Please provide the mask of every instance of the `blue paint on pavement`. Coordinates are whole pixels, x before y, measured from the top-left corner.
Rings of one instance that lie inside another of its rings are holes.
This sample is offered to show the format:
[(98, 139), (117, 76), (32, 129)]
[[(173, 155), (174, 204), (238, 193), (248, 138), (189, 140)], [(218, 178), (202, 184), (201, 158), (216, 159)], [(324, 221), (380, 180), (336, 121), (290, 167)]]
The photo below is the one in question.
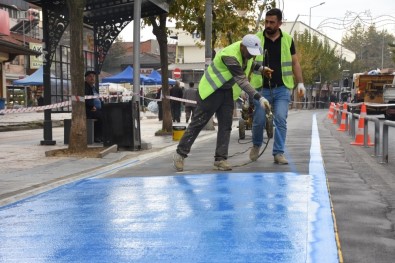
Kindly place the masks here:
[(309, 246), (310, 262), (318, 262), (322, 263), (331, 262), (338, 262), (338, 254), (333, 221), (331, 205), (327, 185), (325, 169), (321, 153), (321, 146), (316, 118), (316, 114), (313, 115), (312, 130), (312, 138), (310, 152), (309, 174), (312, 178), (312, 195), (309, 204), (310, 231), (309, 242)]
[(0, 209), (0, 262), (26, 262), (30, 261), (57, 262), (231, 262), (306, 262), (307, 206), (310, 177), (293, 174), (274, 174), (253, 173), (249, 174), (220, 174), (160, 177), (143, 177), (120, 179), (85, 180), (64, 186)]
[[(289, 263), (316, 262), (337, 262), (336, 246), (333, 245), (334, 237), (324, 171), (316, 170), (313, 175), (302, 175), (295, 173), (231, 173), (157, 177), (138, 177), (107, 179), (87, 179), (66, 185), (10, 205), (0, 208), (0, 262), (187, 262), (285, 262)], [(309, 169), (316, 169), (320, 162), (316, 149), (312, 146), (312, 159)]]

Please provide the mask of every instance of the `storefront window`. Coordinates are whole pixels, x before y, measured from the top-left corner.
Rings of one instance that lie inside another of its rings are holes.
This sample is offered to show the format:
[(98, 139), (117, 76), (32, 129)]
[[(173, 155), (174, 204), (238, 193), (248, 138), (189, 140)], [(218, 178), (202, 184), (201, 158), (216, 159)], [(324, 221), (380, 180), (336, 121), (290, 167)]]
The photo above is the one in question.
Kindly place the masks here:
[(7, 90), (7, 107), (15, 109), (16, 108), (27, 107), (36, 105), (36, 103), (34, 100), (32, 90), (30, 87), (8, 87)]

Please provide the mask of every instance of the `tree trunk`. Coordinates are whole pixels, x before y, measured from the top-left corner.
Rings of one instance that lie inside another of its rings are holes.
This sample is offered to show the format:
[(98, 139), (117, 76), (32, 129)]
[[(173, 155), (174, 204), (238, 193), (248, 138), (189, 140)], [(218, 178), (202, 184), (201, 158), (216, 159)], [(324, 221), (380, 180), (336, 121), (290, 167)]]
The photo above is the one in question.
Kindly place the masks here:
[(159, 15), (159, 26), (157, 23), (156, 17), (150, 17), (149, 19), (152, 24), (153, 28), (153, 33), (157, 38), (160, 50), (161, 71), (162, 75), (162, 93), (164, 97), (162, 100), (163, 118), (162, 126), (162, 130), (168, 132), (172, 131), (172, 119), (170, 105), (170, 100), (166, 98), (169, 96), (168, 71), (168, 51), (167, 30), (166, 25), (167, 17), (167, 13)]
[(81, 152), (87, 148), (87, 134), (85, 106), (84, 100), (77, 100), (73, 99), (76, 96), (80, 98), (85, 96), (84, 85), (84, 70), (83, 47), (83, 12), (85, 5), (85, 0), (67, 0), (67, 4), (70, 16), (70, 44), (71, 56), (70, 67), (72, 91), (72, 112), (71, 131), (69, 143), (69, 150), (72, 152)]

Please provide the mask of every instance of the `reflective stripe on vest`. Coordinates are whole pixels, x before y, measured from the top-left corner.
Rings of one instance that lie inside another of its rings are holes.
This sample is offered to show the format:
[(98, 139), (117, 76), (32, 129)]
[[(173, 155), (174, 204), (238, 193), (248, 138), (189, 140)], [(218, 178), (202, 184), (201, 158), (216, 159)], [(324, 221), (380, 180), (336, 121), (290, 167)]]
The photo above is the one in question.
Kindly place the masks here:
[(207, 70), (204, 74), (204, 75), (212, 88), (213, 88), (214, 91), (224, 84), (225, 84), (227, 80), (224, 77), (218, 69), (213, 62), (212, 62), (210, 66), (209, 66), (213, 72), (214, 76), (219, 80), (220, 84), (218, 87), (217, 85), (211, 74), (210, 75)]
[[(217, 54), (212, 62), (205, 72), (199, 84), (198, 90), (202, 101), (219, 88), (220, 88), (228, 81), (233, 77), (224, 63), (223, 64), (222, 57), (225, 56), (231, 56), (236, 58), (240, 65), (242, 65), (242, 55), (240, 50), (240, 46), (241, 40), (226, 47)], [(240, 87), (236, 84), (232, 86), (233, 92), (233, 98), (237, 99), (241, 92)], [(247, 67), (246, 72), (249, 67)]]
[[(292, 57), (289, 51), (292, 43), (292, 37), (288, 34), (286, 32), (282, 32), (281, 43), (281, 51), (288, 51), (286, 52), (281, 52), (281, 59), (282, 79), (285, 86), (290, 89), (294, 89), (294, 84), (292, 68)], [(263, 78), (260, 72), (255, 71), (251, 73), (251, 78), (250, 82), (253, 87), (257, 89), (262, 87), (263, 83)], [(256, 35), (260, 38), (262, 46), (264, 46), (264, 42), (265, 38), (264, 39), (263, 31), (259, 31)], [(263, 65), (264, 59), (265, 54), (256, 57), (255, 61)]]

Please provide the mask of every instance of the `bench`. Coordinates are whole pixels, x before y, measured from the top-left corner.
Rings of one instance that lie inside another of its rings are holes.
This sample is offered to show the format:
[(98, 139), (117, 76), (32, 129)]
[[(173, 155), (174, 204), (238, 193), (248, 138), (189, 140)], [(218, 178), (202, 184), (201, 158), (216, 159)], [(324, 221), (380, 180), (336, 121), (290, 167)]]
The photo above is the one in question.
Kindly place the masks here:
[[(94, 142), (94, 122), (98, 120), (95, 119), (88, 119), (86, 120), (87, 124), (86, 123), (87, 131), (87, 144), (93, 144)], [(71, 130), (71, 119), (64, 119), (64, 144), (68, 144)]]

